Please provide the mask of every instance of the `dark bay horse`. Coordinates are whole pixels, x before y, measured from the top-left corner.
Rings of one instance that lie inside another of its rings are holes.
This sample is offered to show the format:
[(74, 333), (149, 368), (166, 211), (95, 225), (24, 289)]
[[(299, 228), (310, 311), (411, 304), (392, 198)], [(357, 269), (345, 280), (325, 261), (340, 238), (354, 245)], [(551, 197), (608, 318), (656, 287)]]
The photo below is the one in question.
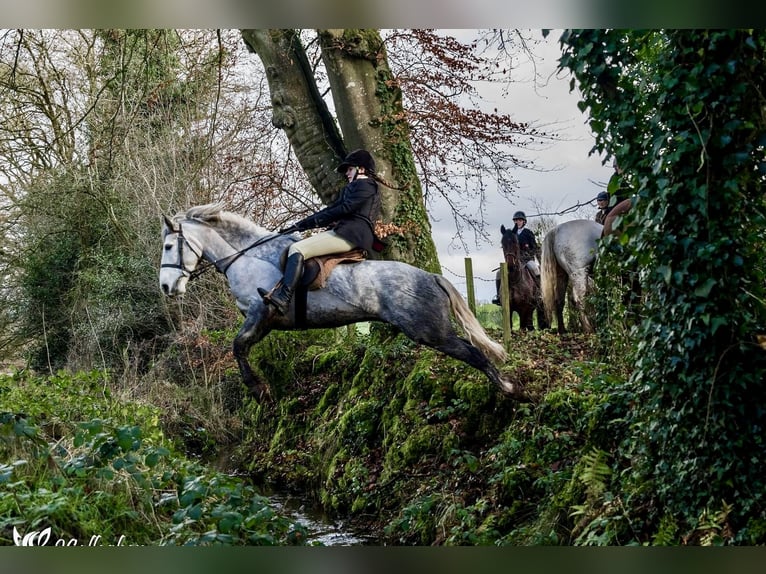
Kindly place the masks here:
[(601, 237), (605, 237), (614, 233), (619, 222), (616, 221), (618, 217), (622, 218), (625, 214), (629, 212), (632, 205), (631, 199), (626, 199), (616, 204), (609, 212), (605, 218), (604, 221)]
[(537, 311), (538, 329), (546, 329), (549, 325), (545, 316), (539, 285), (530, 270), (521, 259), (518, 238), (515, 229), (507, 229), (501, 224), (502, 239), (501, 243), (507, 268), (510, 306), (508, 312), (512, 316), (515, 311), (519, 316), (521, 330), (534, 330), (534, 316)]
[[(294, 297), (289, 314), (282, 316), (266, 306), (257, 291), (258, 286), (269, 290), (281, 277), (280, 256), (289, 245), (298, 240), (298, 236), (271, 233), (239, 215), (224, 211), (217, 203), (192, 208), (172, 219), (165, 217), (162, 235), (162, 255), (159, 277), (160, 288), (166, 296), (184, 295), (188, 280), (199, 274), (199, 266), (210, 265), (225, 275), (239, 310), (244, 316), (244, 322), (234, 339), (233, 350), (244, 384), (258, 400), (269, 396), (268, 384), (258, 378), (248, 361), (249, 349), (271, 331), (336, 327), (362, 321), (381, 321), (395, 326), (413, 341), (432, 347), (481, 371), (504, 392), (516, 398), (526, 398), (522, 389), (501, 374), (493, 362), (502, 363), (507, 357), (504, 347), (489, 337), (454, 286), (443, 277), (401, 262), (368, 260), (336, 267), (323, 288), (307, 292), (305, 296), (305, 316), (296, 314), (298, 296)], [(452, 325), (452, 315), (467, 337), (460, 337)]]

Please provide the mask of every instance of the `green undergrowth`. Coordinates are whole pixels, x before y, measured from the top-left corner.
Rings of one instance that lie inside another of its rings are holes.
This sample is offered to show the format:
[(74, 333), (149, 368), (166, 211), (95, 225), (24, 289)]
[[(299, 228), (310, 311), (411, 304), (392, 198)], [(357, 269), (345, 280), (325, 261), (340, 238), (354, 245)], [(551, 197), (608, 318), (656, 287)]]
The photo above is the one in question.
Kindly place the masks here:
[[(86, 542), (95, 536), (104, 544), (303, 544), (310, 536), (304, 528), (276, 514), (259, 492), (289, 493), (378, 542), (393, 545), (594, 545), (758, 544), (766, 538), (766, 526), (754, 519), (741, 529), (732, 529), (730, 500), (708, 507), (692, 525), (646, 503), (651, 485), (635, 480), (634, 431), (629, 422), (636, 395), (629, 387), (627, 366), (606, 356), (596, 337), (539, 332), (515, 334), (502, 374), (526, 390), (531, 400), (520, 403), (500, 393), (481, 372), (375, 325), (370, 330), (346, 329), (272, 333), (252, 350), (251, 361), (270, 386), (273, 401), (261, 403), (247, 398), (225, 410), (222, 387), (229, 385), (237, 369), (226, 355), (231, 338), (222, 332), (203, 336), (221, 372), (204, 363), (204, 377), (188, 366), (178, 381), (161, 378), (135, 387), (97, 372), (40, 376), (21, 371), (0, 378), (0, 544), (13, 544), (14, 535), (49, 532), (59, 540)], [(490, 328), (490, 336), (500, 341), (501, 333)]]
[(621, 470), (630, 464), (619, 455), (626, 406), (615, 391), (625, 379), (624, 369), (596, 361), (595, 342), (583, 335), (558, 336), (548, 332), (517, 334), (503, 373), (528, 391), (532, 401), (522, 404), (499, 393), (482, 373), (430, 349), (414, 344), (402, 336), (378, 338), (340, 330), (314, 333), (274, 333), (252, 355), (270, 377), (276, 394), (273, 405), (246, 404), (243, 409), (245, 434), (232, 459), (256, 481), (300, 492), (332, 515), (352, 520), (378, 532), (381, 542), (392, 544), (444, 545), (489, 544), (626, 544), (640, 539), (612, 491)]
[(116, 400), (109, 390), (110, 383), (100, 372), (38, 376), (20, 370), (10, 375), (0, 375), (0, 546), (22, 542), (28, 545), (213, 545), (217, 544), (278, 545), (302, 544), (307, 536), (304, 528), (278, 515), (255, 489), (243, 480), (213, 470), (179, 452), (174, 441), (167, 439), (161, 427), (162, 411), (150, 405)]

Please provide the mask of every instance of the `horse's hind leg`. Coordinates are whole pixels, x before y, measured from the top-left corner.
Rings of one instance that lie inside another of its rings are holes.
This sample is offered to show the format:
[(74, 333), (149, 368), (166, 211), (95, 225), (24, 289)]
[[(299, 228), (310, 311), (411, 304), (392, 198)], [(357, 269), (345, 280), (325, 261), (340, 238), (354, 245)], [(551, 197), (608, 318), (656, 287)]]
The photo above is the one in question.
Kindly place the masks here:
[(245, 321), (233, 341), (233, 353), (238, 365), (242, 380), (250, 395), (255, 397), (259, 402), (265, 399), (271, 399), (269, 386), (256, 375), (251, 366), (248, 359), (249, 353), (252, 346), (262, 339), (269, 333), (270, 329), (266, 324), (265, 320), (268, 315), (264, 306), (260, 302), (250, 307), (245, 317)]
[(563, 334), (566, 330), (564, 322), (563, 311), (566, 297), (569, 278), (564, 268), (558, 267), (556, 274), (555, 299), (555, 314), (557, 323), (558, 333)]
[(550, 327), (545, 311), (542, 299), (537, 298), (535, 302), (534, 310), (534, 314), (536, 314), (537, 320), (538, 329), (542, 331)]
[(587, 312), (587, 295), (589, 291), (589, 278), (586, 271), (578, 271), (573, 273), (571, 278), (572, 282), (572, 293), (573, 297), (583, 329), (587, 333), (593, 333), (593, 327)]
[(403, 333), (414, 341), (428, 346), (442, 352), (475, 368), (482, 372), (504, 392), (519, 400), (526, 400), (527, 396), (519, 386), (504, 378), (483, 352), (465, 339), (457, 335), (447, 319), (446, 325), (437, 325), (433, 323), (421, 324), (416, 328), (408, 325), (401, 326)]
[(526, 305), (519, 311), (520, 327), (521, 330), (530, 331), (534, 330), (534, 323), (533, 319), (534, 311), (534, 307), (531, 303), (530, 305)]

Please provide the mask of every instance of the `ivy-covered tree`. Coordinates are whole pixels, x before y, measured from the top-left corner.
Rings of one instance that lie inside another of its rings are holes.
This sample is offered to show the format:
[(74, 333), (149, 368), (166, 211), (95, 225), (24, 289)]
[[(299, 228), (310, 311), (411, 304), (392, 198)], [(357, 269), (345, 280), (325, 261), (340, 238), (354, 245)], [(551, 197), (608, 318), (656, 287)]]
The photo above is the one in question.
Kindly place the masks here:
[(759, 30), (568, 30), (559, 38), (564, 51), (559, 66), (571, 70), (582, 93), (581, 109), (588, 111), (596, 142), (594, 150), (614, 157), (635, 182), (636, 202), (617, 239), (626, 249), (625, 267), (639, 268), (644, 296), (639, 321), (631, 330), (634, 371), (625, 391), (630, 408), (630, 434), (624, 437), (625, 454), (631, 461), (631, 471), (623, 475), (639, 494), (629, 501), (634, 517), (647, 516), (646, 532), (676, 531), (678, 542), (700, 542), (683, 536), (713, 514), (719, 517), (715, 534), (724, 542), (745, 544), (766, 541), (766, 479), (762, 470), (766, 464), (766, 354), (758, 339), (766, 330), (766, 204), (763, 197), (766, 172), (766, 32)]

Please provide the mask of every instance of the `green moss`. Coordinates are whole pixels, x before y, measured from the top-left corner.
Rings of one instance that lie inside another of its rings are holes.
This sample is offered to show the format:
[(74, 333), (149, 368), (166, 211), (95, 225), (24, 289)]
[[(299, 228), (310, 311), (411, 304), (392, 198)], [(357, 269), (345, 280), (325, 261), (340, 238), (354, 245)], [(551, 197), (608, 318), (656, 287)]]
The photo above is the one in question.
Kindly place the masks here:
[(318, 404), (316, 410), (318, 414), (322, 414), (337, 404), (339, 396), (340, 387), (336, 382), (328, 386)]
[(337, 488), (337, 482), (339, 478), (343, 474), (346, 462), (350, 459), (347, 451), (341, 448), (335, 452), (325, 470), (323, 485), (320, 491), (320, 497), (324, 506), (331, 509), (338, 509), (338, 502), (336, 494)]
[(442, 441), (445, 435), (449, 434), (448, 426), (444, 424), (437, 424), (435, 425), (427, 425), (414, 430), (405, 440), (400, 449), (401, 463), (405, 466), (409, 466), (418, 462), (423, 456), (435, 454), (441, 452)]
[(417, 362), (403, 383), (404, 390), (409, 398), (414, 399), (429, 400), (434, 391), (440, 384), (434, 375), (432, 368), (434, 361), (434, 351), (428, 349), (421, 352), (421, 357)]
[(384, 406), (381, 417), (381, 421), (383, 428), (383, 432), (386, 434), (391, 434), (396, 425), (403, 410), (406, 400), (403, 396), (395, 396)]
[(422, 409), (423, 401), (418, 399), (408, 398), (405, 403), (402, 410), (403, 414), (407, 415), (411, 420), (417, 420), (422, 417)]
[(360, 452), (364, 451), (368, 443), (374, 436), (380, 422), (380, 408), (377, 401), (367, 400), (355, 403), (343, 413), (338, 423), (338, 431), (344, 445), (351, 449), (354, 452)]
[(478, 410), (488, 405), (493, 398), (495, 390), (483, 380), (481, 381), (469, 379), (463, 379), (456, 381), (453, 388), (457, 397), (468, 405), (471, 410)]
[(367, 510), (373, 503), (374, 492), (369, 488), (370, 480), (370, 471), (363, 458), (353, 458), (350, 452), (344, 449), (338, 452), (331, 462), (328, 469), (328, 478), (324, 483), (320, 497), (325, 507), (336, 512), (347, 512), (358, 513)]
[(351, 514), (360, 514), (368, 508), (370, 501), (367, 496), (357, 496), (354, 500), (351, 506)]
[(333, 365), (344, 358), (344, 352), (339, 348), (333, 348), (335, 349), (328, 350), (324, 349), (316, 355), (314, 363), (316, 370), (330, 370)]

